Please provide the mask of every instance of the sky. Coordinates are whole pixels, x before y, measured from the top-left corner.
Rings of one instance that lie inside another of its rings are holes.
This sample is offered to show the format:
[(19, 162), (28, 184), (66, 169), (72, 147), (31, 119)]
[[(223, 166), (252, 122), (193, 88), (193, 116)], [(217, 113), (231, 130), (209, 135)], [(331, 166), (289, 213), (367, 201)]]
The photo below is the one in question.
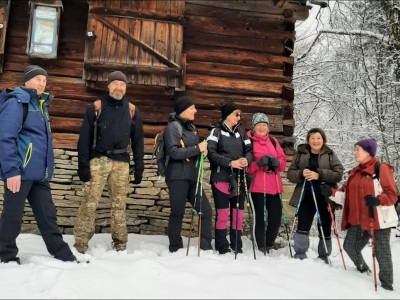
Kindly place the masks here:
[[(54, 299), (58, 298), (67, 299), (188, 299), (271, 299), (334, 299), (400, 299), (400, 238), (394, 235), (400, 231), (394, 230), (391, 238), (392, 254), (394, 262), (394, 291), (386, 291), (378, 286), (377, 292), (374, 291), (373, 276), (359, 273), (345, 253), (344, 256), (347, 270), (344, 270), (336, 238), (333, 243), (332, 266), (327, 265), (317, 257), (318, 238), (311, 238), (308, 259), (302, 261), (290, 258), (286, 247), (278, 250), (273, 254), (265, 256), (257, 250), (257, 259), (254, 260), (251, 240), (243, 236), (244, 254), (238, 254), (236, 261), (234, 254), (219, 255), (217, 252), (201, 250), (199, 258), (197, 254), (197, 238), (192, 238), (188, 256), (186, 256), (187, 239), (183, 238), (185, 247), (174, 254), (168, 251), (168, 236), (130, 234), (126, 251), (118, 252), (111, 249), (111, 234), (95, 234), (89, 244), (89, 248), (87, 254), (81, 254), (72, 249), (79, 260), (90, 260), (88, 264), (67, 263), (56, 260), (48, 253), (40, 236), (29, 234), (21, 234), (17, 241), (21, 266), (14, 263), (0, 264), (0, 298), (9, 299)], [(372, 248), (368, 246), (362, 251), (366, 261), (372, 270)], [(65, 235), (64, 238), (72, 248), (73, 242), (73, 235)]]

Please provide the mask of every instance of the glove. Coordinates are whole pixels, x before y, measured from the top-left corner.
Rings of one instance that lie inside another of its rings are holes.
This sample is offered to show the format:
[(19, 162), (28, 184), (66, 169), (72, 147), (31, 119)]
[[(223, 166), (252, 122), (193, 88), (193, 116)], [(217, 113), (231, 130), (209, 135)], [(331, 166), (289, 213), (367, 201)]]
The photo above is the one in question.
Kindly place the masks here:
[(372, 207), (379, 206), (380, 204), (380, 202), (378, 198), (376, 197), (370, 196), (372, 195), (368, 195), (364, 197), (364, 199), (366, 202), (366, 206), (368, 207)]
[(260, 168), (264, 166), (268, 165), (271, 157), (267, 155), (262, 156), (260, 159), (259, 158), (256, 162), (256, 165)]
[(84, 166), (82, 166), (78, 167), (78, 173), (79, 179), (83, 182), (89, 182), (91, 178), (90, 167), (91, 166), (86, 165)]
[(275, 168), (279, 167), (280, 163), (278, 159), (275, 157), (271, 157), (269, 158), (269, 162), (268, 164), (269, 168), (275, 169)]
[(143, 172), (137, 171), (135, 171), (134, 176), (134, 180), (131, 182), (134, 184), (140, 184), (142, 180), (143, 176)]
[(332, 189), (328, 186), (324, 184), (321, 184), (319, 188), (321, 193), (324, 197), (325, 198), (325, 202), (328, 204), (329, 201), (333, 201), (328, 198), (332, 195)]
[(229, 179), (229, 189), (228, 187), (229, 196), (230, 198), (234, 197), (236, 192), (237, 192), (237, 187), (238, 187), (236, 179), (234, 173), (231, 173)]

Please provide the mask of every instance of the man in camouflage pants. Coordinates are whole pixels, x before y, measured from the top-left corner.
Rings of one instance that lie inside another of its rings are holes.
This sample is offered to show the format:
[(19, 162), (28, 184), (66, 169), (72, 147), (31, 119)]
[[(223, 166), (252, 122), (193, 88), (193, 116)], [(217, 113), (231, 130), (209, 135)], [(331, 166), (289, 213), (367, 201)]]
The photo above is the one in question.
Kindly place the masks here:
[(108, 186), (109, 196), (111, 200), (111, 228), (113, 244), (113, 248), (118, 251), (126, 250), (127, 238), (126, 216), (125, 214), (127, 189), (129, 185), (129, 150), (132, 149), (135, 166), (134, 171), (134, 184), (141, 183), (144, 166), (143, 161), (143, 136), (142, 123), (139, 110), (128, 103), (124, 97), (126, 90), (126, 76), (121, 72), (117, 71), (109, 74), (108, 79), (108, 92), (102, 97), (100, 109), (95, 104), (88, 106), (80, 132), (78, 144), (78, 175), (85, 184), (84, 198), (78, 212), (77, 220), (74, 227), (75, 247), (79, 253), (85, 253), (88, 248), (88, 243), (94, 234), (95, 228), (95, 212), (106, 182)]

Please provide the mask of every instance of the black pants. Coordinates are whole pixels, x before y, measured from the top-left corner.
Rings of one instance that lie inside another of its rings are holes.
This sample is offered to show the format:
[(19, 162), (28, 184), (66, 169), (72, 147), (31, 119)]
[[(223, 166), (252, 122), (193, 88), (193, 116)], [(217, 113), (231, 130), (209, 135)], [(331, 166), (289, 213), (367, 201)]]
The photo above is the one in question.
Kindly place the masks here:
[[(376, 257), (379, 265), (379, 278), (382, 284), (388, 286), (392, 286), (393, 282), (393, 267), (390, 242), (390, 228), (374, 231), (374, 241)], [(344, 242), (343, 247), (353, 262), (357, 267), (363, 269), (366, 265), (361, 251), (364, 249), (368, 242), (370, 237), (367, 231), (362, 232), (360, 226), (350, 226), (347, 231), (346, 237)]]
[[(183, 243), (181, 233), (182, 222), (185, 212), (186, 201), (189, 201), (193, 206), (195, 201), (196, 181), (184, 180), (166, 180), (169, 192), (171, 210), (168, 227), (169, 247), (170, 251), (175, 251), (183, 247)], [(200, 201), (199, 190), (196, 199), (195, 209), (199, 214), (200, 210), (200, 202), (201, 202), (201, 218), (202, 222), (201, 231), (201, 249), (207, 250), (212, 249), (211, 244), (211, 219), (212, 213), (211, 206), (208, 201), (203, 190), (202, 193), (202, 199)]]
[[(309, 232), (316, 212), (316, 209), (312, 193), (309, 189), (305, 194), (300, 206), (298, 214), (298, 221), (297, 230), (304, 232)], [(320, 217), (325, 238), (329, 238), (331, 235), (331, 226), (332, 224), (329, 212), (324, 197), (320, 194), (316, 193), (316, 197), (317, 205)], [(321, 236), (320, 228), (318, 224), (319, 235)]]
[[(241, 238), (242, 228), (242, 221), (244, 210), (244, 201), (245, 199), (243, 191), (239, 194), (239, 208), (237, 211), (236, 207), (238, 200), (237, 196), (230, 198), (228, 194), (223, 193), (216, 188), (215, 188), (213, 184), (212, 189), (216, 213), (215, 222), (215, 247), (217, 251), (225, 251), (230, 247), (234, 250), (236, 250), (236, 237), (237, 239), (237, 248), (239, 252), (242, 248), (242, 242)], [(226, 228), (228, 221), (228, 216), (230, 219), (230, 244), (226, 238)], [(238, 230), (236, 230), (236, 222), (237, 226)]]
[[(265, 197), (265, 206), (264, 203), (264, 193), (251, 193), (252, 198), (254, 206), (255, 214), (255, 238), (259, 249), (265, 246), (272, 247), (275, 240), (278, 234), (281, 222), (282, 214), (282, 205), (281, 200), (278, 194), (274, 195), (266, 194)], [(264, 208), (266, 208), (267, 216), (267, 226), (265, 229), (264, 212)]]
[(50, 189), (49, 182), (45, 181), (21, 181), (21, 186), (19, 192), (13, 193), (5, 186), (3, 209), (0, 220), (0, 261), (6, 261), (16, 258), (18, 252), (18, 248), (15, 241), (20, 233), (26, 198), (28, 200), (31, 207), (41, 235), (46, 245), (48, 252), (56, 258), (65, 261), (74, 261), (75, 257), (72, 253), (68, 245), (63, 239), (57, 224), (56, 211), (52, 198)]

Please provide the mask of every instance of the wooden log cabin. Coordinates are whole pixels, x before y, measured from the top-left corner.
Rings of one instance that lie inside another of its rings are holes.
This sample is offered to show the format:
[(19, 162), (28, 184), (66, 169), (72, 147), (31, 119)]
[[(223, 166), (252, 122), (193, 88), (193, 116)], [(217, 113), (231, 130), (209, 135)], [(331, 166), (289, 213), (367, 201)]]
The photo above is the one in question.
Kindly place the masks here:
[[(310, 8), (306, 6), (306, 0), (185, 0), (120, 0), (0, 0), (0, 89), (16, 87), (22, 83), (23, 70), (27, 65), (36, 64), (47, 70), (49, 76), (46, 90), (55, 96), (49, 107), (54, 147), (58, 152), (61, 165), (63, 159), (71, 159), (71, 165), (75, 166), (71, 173), (62, 173), (54, 183), (61, 191), (55, 201), (68, 198), (61, 192), (68, 190), (68, 184), (75, 191), (79, 191), (76, 173), (76, 147), (79, 129), (87, 106), (102, 95), (106, 89), (107, 74), (114, 70), (122, 70), (129, 79), (126, 98), (141, 110), (145, 137), (145, 152), (149, 154), (152, 150), (154, 136), (166, 126), (168, 113), (172, 112), (172, 98), (182, 95), (190, 95), (194, 100), (198, 111), (195, 122), (199, 129), (200, 137), (206, 137), (208, 125), (220, 118), (220, 108), (226, 101), (234, 101), (242, 109), (242, 122), (245, 128), (250, 129), (252, 113), (261, 112), (267, 114), (271, 123), (271, 133), (279, 140), (290, 161), (295, 140), (292, 136), (294, 131), (293, 108), (294, 91), (292, 81), (294, 60), (291, 56), (296, 40), (295, 21), (307, 19)], [(145, 194), (137, 199), (166, 200), (161, 189), (157, 195)], [(77, 201), (81, 194), (77, 192), (69, 197), (71, 201)], [(167, 213), (168, 209), (150, 209)], [(150, 208), (158, 204), (146, 204)], [(61, 201), (57, 207), (64, 207)], [(79, 205), (73, 206), (74, 212)]]

